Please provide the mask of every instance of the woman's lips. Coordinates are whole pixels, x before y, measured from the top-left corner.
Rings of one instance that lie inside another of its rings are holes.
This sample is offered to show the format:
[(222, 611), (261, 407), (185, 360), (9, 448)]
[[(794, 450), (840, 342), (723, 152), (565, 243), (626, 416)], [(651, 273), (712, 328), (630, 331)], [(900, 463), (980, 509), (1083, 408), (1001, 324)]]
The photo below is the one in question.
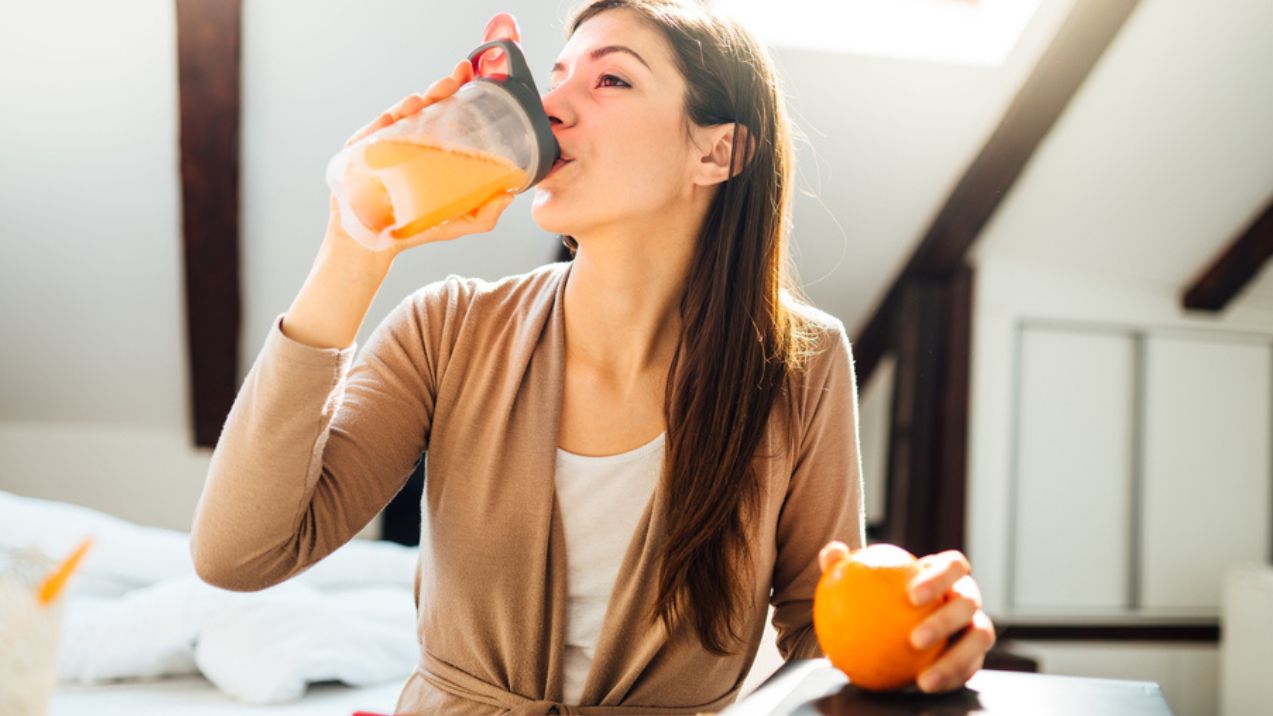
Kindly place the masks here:
[(547, 175), (545, 175), (545, 178), (549, 177), (556, 173), (560, 168), (572, 162), (573, 160), (558, 158), (554, 163)]

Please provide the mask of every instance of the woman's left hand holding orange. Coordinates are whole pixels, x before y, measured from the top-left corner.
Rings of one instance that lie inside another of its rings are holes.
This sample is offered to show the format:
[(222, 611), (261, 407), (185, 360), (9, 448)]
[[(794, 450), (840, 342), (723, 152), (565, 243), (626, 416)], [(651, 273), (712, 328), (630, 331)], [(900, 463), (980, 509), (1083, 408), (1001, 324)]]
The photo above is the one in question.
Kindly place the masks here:
[(960, 688), (983, 666), (986, 653), (992, 648), (996, 640), (994, 624), (982, 608), (981, 591), (971, 575), (971, 566), (965, 555), (957, 550), (950, 550), (919, 558), (922, 571), (909, 585), (909, 593), (912, 603), (919, 606), (938, 600), (943, 604), (911, 632), (911, 643), (919, 650), (945, 640), (950, 640), (935, 663), (919, 675), (916, 683), (925, 692), (944, 692)]

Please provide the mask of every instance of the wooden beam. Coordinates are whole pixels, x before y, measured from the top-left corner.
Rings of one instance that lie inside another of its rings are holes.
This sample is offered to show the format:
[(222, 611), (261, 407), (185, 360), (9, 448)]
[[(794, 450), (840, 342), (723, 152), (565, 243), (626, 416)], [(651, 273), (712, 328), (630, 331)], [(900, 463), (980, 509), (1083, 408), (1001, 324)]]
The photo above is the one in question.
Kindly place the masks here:
[(939, 424), (936, 444), (939, 457), (935, 479), (938, 486), (935, 497), (941, 504), (935, 514), (931, 538), (937, 549), (965, 549), (965, 523), (967, 484), (967, 454), (970, 388), (973, 302), (973, 269), (965, 268), (944, 281), (943, 300), (944, 321), (943, 340), (942, 383), (939, 395)]
[(938, 405), (930, 397), (939, 393), (942, 358), (940, 334), (942, 330), (940, 318), (942, 297), (939, 286), (931, 282), (916, 281), (908, 284), (894, 317), (896, 323), (894, 329), (897, 360), (888, 445), (888, 477), (886, 499), (886, 515), (881, 531), (883, 541), (899, 545), (918, 554), (931, 553), (931, 533), (937, 506), (933, 477), (937, 474), (938, 457), (930, 447), (940, 442), (937, 433)]
[(1139, 0), (1077, 0), (1057, 34), (1007, 109), (997, 127), (947, 199), (896, 280), (887, 291), (854, 343), (858, 380), (864, 384), (888, 348), (887, 337), (901, 297), (901, 286), (915, 278), (940, 278), (953, 274), (963, 263), (967, 252), (1018, 178), (1035, 151), (1136, 6)]
[(885, 519), (876, 532), (880, 540), (898, 544), (918, 554), (929, 554), (948, 549), (964, 550), (968, 397), (972, 304), (972, 271), (966, 269), (943, 281), (916, 280), (908, 283), (896, 317), (895, 332), (897, 367), (889, 441), (889, 472)]
[(1224, 250), (1187, 287), (1183, 296), (1183, 304), (1186, 309), (1202, 310), (1216, 312), (1221, 311), (1260, 271), (1262, 267), (1273, 255), (1273, 200), (1270, 200), (1260, 215)]
[(240, 28), (241, 0), (176, 0), (178, 58), (183, 237), (187, 338), (195, 445), (214, 447), (236, 393), (240, 324), (239, 259), (238, 255), (239, 189)]

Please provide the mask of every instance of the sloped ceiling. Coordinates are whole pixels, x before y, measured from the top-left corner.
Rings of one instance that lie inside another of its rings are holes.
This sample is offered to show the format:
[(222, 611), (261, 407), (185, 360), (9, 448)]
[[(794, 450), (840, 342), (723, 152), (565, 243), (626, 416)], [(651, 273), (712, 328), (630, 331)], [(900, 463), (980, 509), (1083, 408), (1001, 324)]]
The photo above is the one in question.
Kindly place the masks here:
[(945, 199), (975, 157), (1071, 8), (1071, 0), (1044, 0), (1003, 65), (991, 68), (780, 49), (772, 50), (789, 93), (790, 108), (807, 141), (800, 142), (797, 162), (799, 194), (795, 204), (793, 247), (798, 272), (812, 301), (842, 318), (852, 334), (856, 334), (900, 270)]
[[(1229, 0), (1217, 3), (1141, 2), (1051, 132), (981, 237), (977, 250), (1018, 255), (1179, 292), (1254, 219), (1273, 195), (1273, 52), (1267, 29), (1273, 26), (1273, 3)], [(1273, 292), (1268, 270), (1237, 300), (1270, 302)]]

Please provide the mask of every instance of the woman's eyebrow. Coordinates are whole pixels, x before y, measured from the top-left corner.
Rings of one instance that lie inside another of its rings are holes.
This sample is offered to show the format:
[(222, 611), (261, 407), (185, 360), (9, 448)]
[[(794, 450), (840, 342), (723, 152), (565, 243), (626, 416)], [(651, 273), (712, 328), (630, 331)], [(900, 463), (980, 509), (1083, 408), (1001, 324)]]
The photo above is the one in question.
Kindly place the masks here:
[[(606, 55), (614, 53), (625, 53), (634, 57), (652, 73), (652, 70), (647, 62), (635, 51), (625, 46), (613, 45), (596, 48), (589, 52), (588, 56), (591, 61), (595, 61)], [(563, 70), (565, 66), (560, 62), (556, 62), (552, 68), (550, 74)]]

